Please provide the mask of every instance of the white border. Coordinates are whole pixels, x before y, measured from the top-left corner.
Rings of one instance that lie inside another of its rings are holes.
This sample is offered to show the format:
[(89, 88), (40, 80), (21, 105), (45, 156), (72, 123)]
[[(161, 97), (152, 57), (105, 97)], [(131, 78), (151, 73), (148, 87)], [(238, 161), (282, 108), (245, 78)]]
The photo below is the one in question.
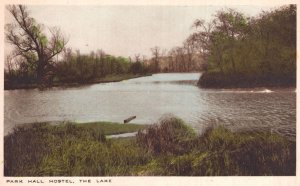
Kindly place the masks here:
[[(208, 5), (267, 5), (271, 4), (275, 6), (283, 4), (297, 4), (297, 21), (297, 50), (299, 46), (299, 1), (293, 0), (242, 0), (233, 0), (229, 1), (219, 0), (204, 0), (200, 1), (194, 0), (127, 0), (120, 1), (112, 0), (63, 0), (46, 0), (42, 1), (36, 0), (1, 0), (0, 5), (0, 36), (1, 40), (0, 55), (0, 67), (2, 71), (1, 76), (1, 85), (2, 89), (0, 90), (1, 96), (0, 101), (1, 105), (0, 110), (1, 114), (0, 121), (2, 124), (0, 128), (0, 145), (1, 149), (0, 154), (1, 159), (0, 174), (0, 185), (12, 185), (10, 186), (19, 185), (76, 185), (74, 184), (44, 184), (38, 183), (34, 184), (18, 184), (6, 183), (7, 177), (3, 177), (3, 140), (4, 96), (4, 83), (3, 79), (4, 59), (4, 10), (6, 4), (19, 4), (42, 5), (87, 5), (85, 4), (94, 5), (159, 5), (163, 6)], [(255, 177), (248, 177), (244, 176), (240, 177), (231, 176), (225, 177), (36, 177), (38, 178), (30, 177), (23, 177), (19, 178), (15, 177), (9, 177), (9, 179), (22, 179), (26, 183), (26, 180), (41, 180), (46, 183), (50, 180), (59, 180), (57, 179), (73, 180), (78, 185), (122, 185), (126, 186), (139, 185), (199, 185), (207, 186), (216, 185), (227, 185), (229, 186), (234, 185), (238, 186), (243, 185), (267, 186), (268, 185), (272, 186), (279, 185), (293, 186), (300, 185), (299, 174), (299, 162), (297, 162), (297, 176), (263, 177), (265, 176)], [(297, 160), (299, 160), (299, 133), (298, 118), (297, 121)], [(79, 184), (79, 179), (92, 179), (90, 180), (96, 184), (84, 183), (86, 184)], [(95, 183), (96, 180), (111, 179), (112, 183)], [(297, 99), (297, 119), (299, 114), (299, 103)], [(299, 84), (299, 76), (297, 76), (297, 88)], [(299, 68), (297, 64), (297, 74), (299, 74)], [(297, 53), (297, 62), (300, 56)], [(298, 99), (298, 87), (297, 89), (297, 97)]]

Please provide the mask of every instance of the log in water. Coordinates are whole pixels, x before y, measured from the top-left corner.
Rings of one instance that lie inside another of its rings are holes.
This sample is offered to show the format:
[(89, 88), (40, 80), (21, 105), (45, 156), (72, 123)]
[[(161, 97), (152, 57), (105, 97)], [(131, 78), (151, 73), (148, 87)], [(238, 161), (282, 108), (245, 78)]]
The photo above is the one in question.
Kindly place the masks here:
[(136, 118), (136, 116), (132, 116), (124, 120), (124, 124), (127, 123)]
[[(204, 89), (196, 86), (200, 73), (164, 73), (120, 82), (99, 84), (77, 87), (71, 87), (65, 88), (61, 87), (53, 88), (41, 91), (37, 89), (17, 90), (4, 90), (4, 134), (6, 135), (13, 130), (14, 126), (25, 123), (66, 121), (85, 122), (103, 121), (118, 122), (123, 121), (133, 115), (139, 116), (133, 121), (138, 124), (153, 124), (166, 114), (172, 114), (182, 119), (199, 133), (212, 124), (222, 125), (227, 127), (234, 131), (254, 130), (270, 132), (271, 128), (274, 132), (296, 139), (296, 94), (295, 89), (285, 88), (269, 88), (233, 89)], [(189, 82), (194, 80), (194, 84)]]

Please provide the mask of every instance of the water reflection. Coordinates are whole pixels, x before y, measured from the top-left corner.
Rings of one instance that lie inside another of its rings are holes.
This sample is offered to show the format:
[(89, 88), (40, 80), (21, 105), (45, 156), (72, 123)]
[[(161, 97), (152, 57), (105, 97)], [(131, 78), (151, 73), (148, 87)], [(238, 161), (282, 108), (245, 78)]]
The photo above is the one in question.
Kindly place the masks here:
[(101, 121), (108, 121), (121, 122), (129, 116), (134, 115), (138, 116), (133, 122), (138, 123), (147, 124), (156, 122), (162, 115), (169, 114), (176, 115), (192, 125), (192, 127), (201, 132), (206, 125), (217, 124), (221, 124), (233, 130), (271, 130), (278, 133), (283, 134), (291, 138), (295, 138), (296, 124), (296, 94), (294, 89), (274, 89), (270, 90), (262, 88), (256, 89), (237, 89), (226, 90), (202, 89), (197, 87), (196, 83), (200, 75), (199, 73), (175, 74), (156, 74), (152, 76), (133, 79), (116, 83), (95, 84), (81, 87), (67, 88), (54, 88), (44, 91), (40, 91), (36, 89), (30, 90), (19, 90), (5, 91), (5, 110), (4, 117), (5, 134), (10, 131), (14, 125), (33, 122), (52, 121), (62, 121), (67, 120), (80, 122)]

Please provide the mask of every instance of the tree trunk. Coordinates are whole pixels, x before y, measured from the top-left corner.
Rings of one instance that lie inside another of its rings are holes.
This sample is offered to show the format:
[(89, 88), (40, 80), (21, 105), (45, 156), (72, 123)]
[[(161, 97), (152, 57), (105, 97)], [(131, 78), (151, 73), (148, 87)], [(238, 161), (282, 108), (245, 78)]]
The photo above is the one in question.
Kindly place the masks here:
[(37, 81), (39, 85), (41, 85), (45, 82), (43, 82), (43, 78), (45, 73), (45, 66), (46, 64), (44, 60), (42, 59), (41, 58), (38, 62), (37, 73)]

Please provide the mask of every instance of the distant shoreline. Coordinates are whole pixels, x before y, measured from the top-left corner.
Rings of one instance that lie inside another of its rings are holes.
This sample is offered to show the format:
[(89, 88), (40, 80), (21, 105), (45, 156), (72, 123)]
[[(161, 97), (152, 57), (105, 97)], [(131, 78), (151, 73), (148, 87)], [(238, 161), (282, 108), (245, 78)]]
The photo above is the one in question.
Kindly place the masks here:
[[(124, 74), (120, 75), (109, 75), (103, 78), (91, 80), (86, 82), (68, 82), (70, 83), (64, 82), (55, 82), (49, 87), (46, 88), (61, 87), (77, 87), (81, 86), (94, 84), (103, 83), (119, 82), (125, 80), (143, 77), (147, 76), (151, 76), (153, 74), (135, 74), (137, 75), (131, 74)], [(27, 89), (33, 89), (38, 88), (38, 84), (33, 83), (31, 84), (14, 84), (4, 83), (4, 90), (8, 90)]]
[(295, 77), (291, 76), (275, 76), (277, 77), (269, 76), (254, 76), (250, 77), (244, 76), (240, 74), (234, 75), (226, 75), (219, 73), (209, 73), (207, 72), (202, 74), (200, 78), (199, 77), (198, 86), (199, 86), (203, 88), (230, 89), (235, 88), (296, 88), (296, 75)]

